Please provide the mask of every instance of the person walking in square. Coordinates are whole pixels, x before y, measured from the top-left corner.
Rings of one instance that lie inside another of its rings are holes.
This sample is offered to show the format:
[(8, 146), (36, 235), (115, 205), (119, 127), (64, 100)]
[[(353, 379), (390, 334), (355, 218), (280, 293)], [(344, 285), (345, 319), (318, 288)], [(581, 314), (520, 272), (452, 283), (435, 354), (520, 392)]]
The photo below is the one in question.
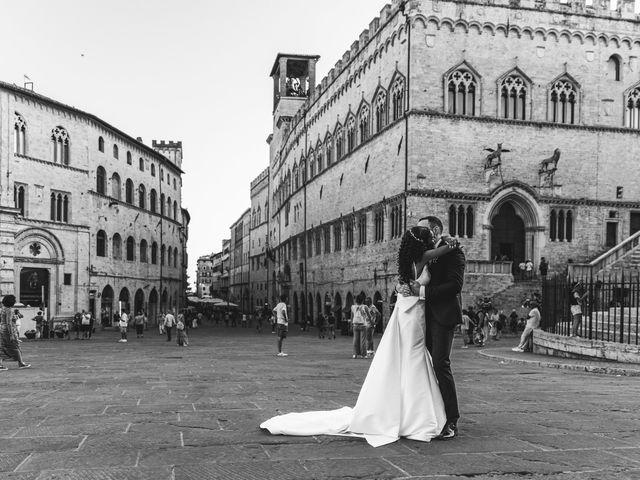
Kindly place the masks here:
[(280, 295), (280, 301), (273, 310), (273, 315), (276, 319), (278, 340), (277, 343), (277, 347), (278, 351), (277, 356), (284, 357), (289, 355), (282, 351), (283, 343), (284, 339), (287, 337), (288, 329), (288, 318), (286, 301), (287, 299), (286, 295)]
[(171, 336), (173, 327), (176, 325), (176, 321), (174, 316), (170, 311), (166, 313), (164, 321), (164, 326), (167, 336), (167, 341), (170, 342), (171, 340)]
[(5, 371), (9, 369), (3, 363), (4, 360), (13, 360), (18, 362), (18, 368), (23, 369), (30, 368), (31, 365), (24, 362), (21, 350), (18, 329), (15, 322), (16, 319), (12, 307), (16, 304), (16, 299), (14, 295), (5, 295), (2, 300), (2, 306), (0, 309), (0, 371)]

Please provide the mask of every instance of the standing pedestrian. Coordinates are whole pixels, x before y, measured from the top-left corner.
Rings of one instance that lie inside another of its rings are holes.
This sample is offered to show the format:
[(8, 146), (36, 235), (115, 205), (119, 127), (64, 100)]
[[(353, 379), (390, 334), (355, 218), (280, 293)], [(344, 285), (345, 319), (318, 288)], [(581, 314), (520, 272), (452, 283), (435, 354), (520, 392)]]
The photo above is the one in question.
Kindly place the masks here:
[(166, 332), (167, 336), (167, 341), (171, 341), (171, 336), (173, 327), (176, 325), (176, 321), (174, 316), (170, 311), (166, 313), (164, 321), (164, 328)]
[(533, 329), (539, 328), (541, 317), (537, 302), (533, 300), (529, 302), (529, 306), (531, 307), (525, 328), (522, 334), (520, 344), (516, 347), (512, 348), (513, 351), (518, 352), (523, 352), (531, 349), (533, 333)]
[(539, 270), (542, 281), (546, 280), (546, 278), (548, 271), (549, 265), (544, 256), (542, 256), (538, 268)]
[(185, 319), (183, 314), (178, 314), (176, 325), (176, 332), (177, 344), (180, 346), (189, 346), (188, 339), (188, 335), (186, 330)]
[(277, 344), (278, 351), (277, 356), (284, 357), (289, 355), (282, 351), (283, 341), (287, 337), (288, 327), (288, 318), (286, 302), (287, 298), (284, 294), (280, 296), (280, 301), (273, 310), (273, 316), (276, 320), (277, 324), (278, 339)]
[(9, 369), (3, 365), (3, 360), (14, 360), (18, 362), (18, 367), (22, 369), (32, 366), (23, 361), (19, 338), (18, 329), (16, 325), (16, 318), (11, 308), (16, 304), (16, 299), (14, 295), (5, 295), (2, 300), (2, 306), (0, 309), (0, 371), (5, 371)]
[(587, 295), (585, 291), (583, 282), (579, 279), (574, 285), (571, 291), (570, 302), (570, 309), (572, 317), (572, 324), (570, 336), (578, 336), (578, 330), (582, 321), (582, 311), (583, 303)]
[(125, 344), (127, 341), (128, 319), (128, 316), (126, 312), (121, 312), (123, 313), (120, 315), (119, 326), (120, 331), (121, 335), (121, 339), (118, 341)]
[(81, 324), (82, 335), (82, 339), (88, 339), (89, 337), (89, 333), (91, 325), (91, 315), (83, 309), (82, 311)]
[(366, 357), (366, 325), (368, 321), (369, 314), (368, 313), (368, 309), (364, 304), (364, 296), (361, 292), (356, 298), (356, 305), (351, 306), (351, 314), (353, 329), (353, 354), (352, 358)]
[(328, 324), (328, 322), (325, 317), (325, 314), (319, 312), (316, 322), (318, 330), (318, 338), (325, 338), (326, 332), (326, 328)]
[(373, 305), (371, 297), (366, 297), (365, 304), (368, 309), (368, 318), (365, 331), (367, 344), (366, 349), (366, 353), (367, 357), (372, 357), (374, 354), (374, 342), (373, 338), (375, 331), (376, 325), (378, 321), (380, 314), (377, 308)]
[(336, 337), (335, 329), (336, 325), (336, 319), (334, 313), (331, 311), (329, 311), (328, 318), (328, 337), (331, 338), (335, 339)]
[(525, 266), (527, 279), (532, 279), (533, 277), (534, 271), (534, 267), (533, 263), (530, 259), (526, 259)]
[(134, 318), (134, 325), (136, 330), (136, 334), (137, 338), (143, 338), (144, 328), (145, 318), (142, 311), (138, 311), (138, 313)]
[(43, 336), (43, 326), (45, 322), (42, 311), (38, 311), (36, 316), (32, 319), (35, 323), (36, 327), (36, 339), (41, 339)]

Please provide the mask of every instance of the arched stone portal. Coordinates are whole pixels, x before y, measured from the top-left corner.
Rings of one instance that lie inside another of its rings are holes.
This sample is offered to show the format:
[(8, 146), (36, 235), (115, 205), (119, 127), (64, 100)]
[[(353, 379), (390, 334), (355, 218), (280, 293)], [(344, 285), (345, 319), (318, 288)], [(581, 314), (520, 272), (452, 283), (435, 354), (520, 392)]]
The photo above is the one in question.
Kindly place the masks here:
[(112, 325), (113, 313), (114, 292), (112, 287), (108, 285), (104, 287), (104, 288), (101, 294), (101, 314), (100, 321), (101, 325), (105, 327)]
[(544, 227), (540, 223), (541, 214), (537, 205), (534, 195), (523, 186), (509, 185), (496, 194), (489, 207), (485, 225), (490, 231), (489, 260), (504, 259), (513, 262), (513, 272), (517, 273), (519, 263), (529, 259), (535, 263), (539, 256), (539, 252), (542, 248)]
[(129, 292), (127, 288), (122, 288), (122, 289), (119, 295), (120, 309), (120, 313), (125, 312), (126, 312), (130, 315), (131, 314), (130, 307), (130, 296)]
[(156, 323), (158, 318), (158, 294), (155, 288), (150, 292), (148, 303), (148, 320), (151, 322)]
[(144, 303), (145, 299), (144, 297), (144, 293), (142, 289), (138, 289), (135, 294), (134, 301), (134, 308), (133, 315), (137, 315), (137, 314), (145, 309)]

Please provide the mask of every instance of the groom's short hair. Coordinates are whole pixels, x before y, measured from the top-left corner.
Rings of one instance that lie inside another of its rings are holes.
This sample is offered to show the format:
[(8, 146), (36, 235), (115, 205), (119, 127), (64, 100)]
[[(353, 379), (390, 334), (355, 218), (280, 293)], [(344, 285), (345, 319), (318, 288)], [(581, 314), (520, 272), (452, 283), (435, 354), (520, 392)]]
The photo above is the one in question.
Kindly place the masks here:
[(439, 227), (441, 234), (444, 230), (443, 229), (443, 225), (441, 221), (438, 217), (432, 216), (427, 216), (422, 218), (421, 218), (418, 223), (425, 221), (429, 223), (430, 226), (435, 226)]

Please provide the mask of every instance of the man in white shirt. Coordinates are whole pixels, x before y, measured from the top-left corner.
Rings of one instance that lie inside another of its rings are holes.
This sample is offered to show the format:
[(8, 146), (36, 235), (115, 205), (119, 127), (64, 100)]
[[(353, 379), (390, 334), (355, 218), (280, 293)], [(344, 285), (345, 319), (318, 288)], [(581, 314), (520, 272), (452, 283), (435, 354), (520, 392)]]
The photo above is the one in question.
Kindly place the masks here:
[(274, 316), (275, 314), (277, 324), (277, 328), (278, 342), (277, 341), (278, 352), (277, 356), (284, 357), (289, 355), (282, 351), (282, 347), (283, 341), (287, 336), (288, 328), (288, 319), (286, 302), (287, 298), (284, 294), (280, 296), (280, 301), (273, 310)]
[(541, 315), (536, 301), (532, 299), (529, 303), (531, 310), (530, 310), (525, 329), (522, 334), (520, 344), (516, 347), (512, 348), (513, 351), (518, 352), (524, 352), (530, 336), (532, 335), (534, 329), (539, 328), (541, 320)]
[(176, 321), (174, 316), (170, 311), (165, 315), (164, 324), (165, 330), (167, 334), (167, 341), (171, 341), (171, 335), (173, 327), (176, 325)]

